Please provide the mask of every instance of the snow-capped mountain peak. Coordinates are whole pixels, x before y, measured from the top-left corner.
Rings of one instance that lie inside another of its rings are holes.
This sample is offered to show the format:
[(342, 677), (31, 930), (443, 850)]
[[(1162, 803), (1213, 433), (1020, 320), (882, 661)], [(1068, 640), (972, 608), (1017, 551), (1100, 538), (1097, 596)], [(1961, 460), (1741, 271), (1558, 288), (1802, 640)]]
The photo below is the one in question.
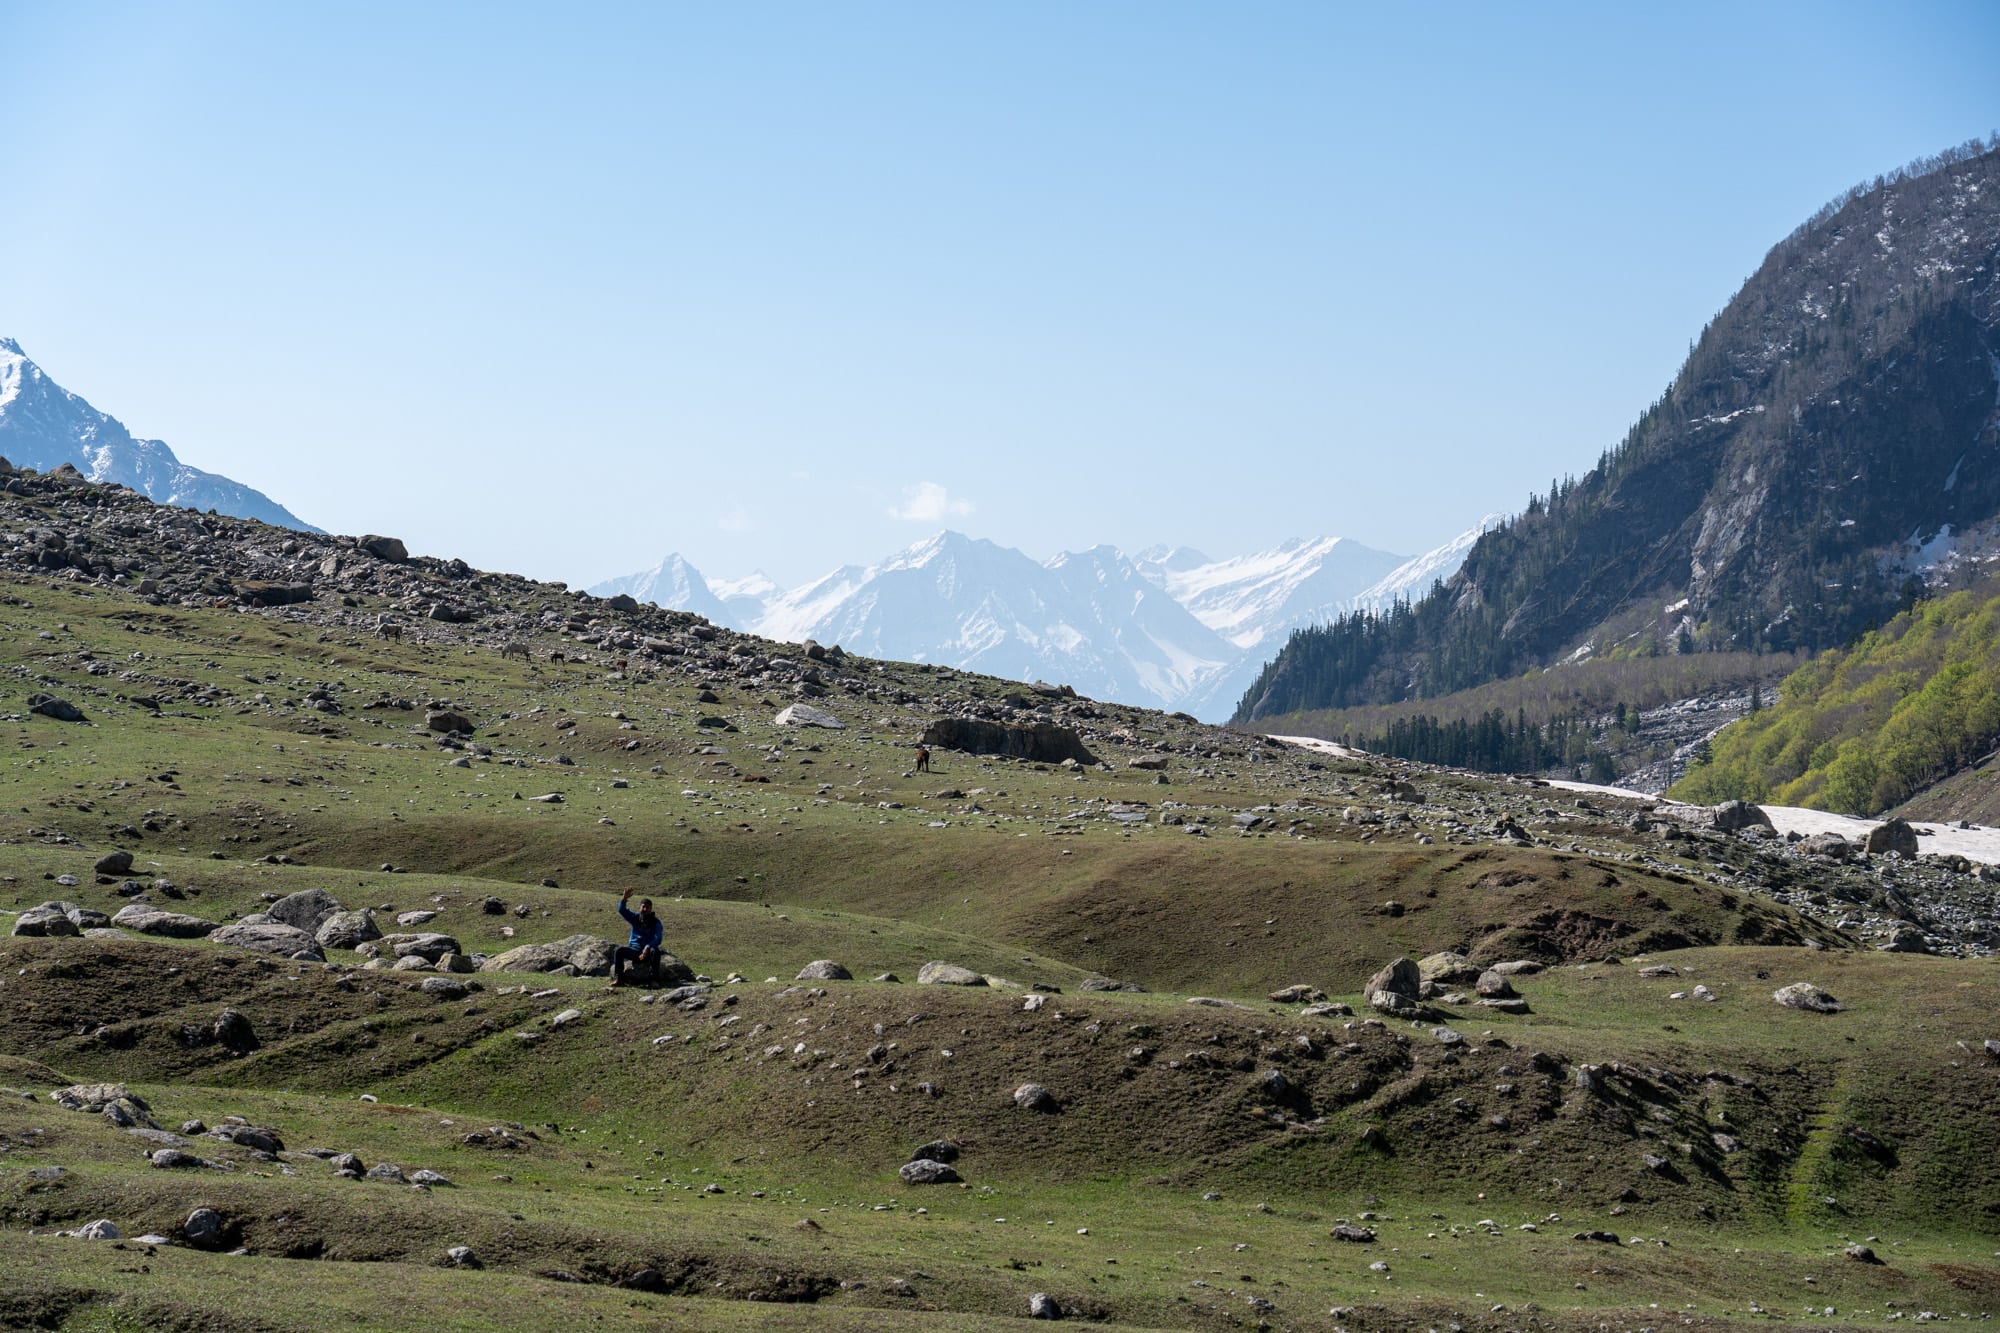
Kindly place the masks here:
[(676, 555), (652, 570), (595, 585), (597, 595), (625, 592), (786, 643), (812, 639), (871, 656), (943, 663), (1017, 679), (1047, 679), (1067, 683), (1089, 696), (1192, 711), (1205, 718), (1224, 719), (1289, 630), (1366, 605), (1385, 605), (1408, 588), (1396, 578), (1428, 580), (1455, 568), (1475, 532), (1411, 561), (1340, 538), (1295, 539), (1263, 552), (1216, 562), (1189, 547), (1156, 546), (1135, 558), (1106, 543), (1040, 561), (992, 541), (945, 529), (871, 565), (848, 565), (787, 591), (760, 575), (709, 583)]
[(161, 440), (135, 439), (122, 423), (51, 380), (12, 337), (0, 337), (0, 454), (16, 465), (46, 472), (70, 463), (92, 481), (126, 484), (159, 503), (205, 509), (307, 531), (317, 531), (264, 494), (233, 480), (183, 464)]

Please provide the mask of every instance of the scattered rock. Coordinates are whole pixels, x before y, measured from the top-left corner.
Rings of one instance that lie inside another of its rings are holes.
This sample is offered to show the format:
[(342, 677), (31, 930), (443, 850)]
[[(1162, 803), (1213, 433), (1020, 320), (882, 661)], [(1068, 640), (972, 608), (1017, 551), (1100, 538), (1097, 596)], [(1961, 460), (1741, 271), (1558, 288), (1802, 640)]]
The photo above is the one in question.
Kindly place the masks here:
[(217, 923), (189, 915), (164, 911), (136, 901), (123, 906), (110, 920), (113, 926), (143, 934), (184, 939), (204, 938), (217, 928)]
[(852, 975), (843, 965), (831, 960), (817, 960), (810, 963), (797, 974), (795, 981), (847, 981), (853, 979)]
[(12, 932), (13, 936), (30, 937), (71, 937), (80, 933), (77, 925), (63, 909), (64, 903), (48, 902), (26, 910), (17, 916)]
[(302, 930), (276, 921), (257, 923), (240, 922), (216, 928), (206, 937), (214, 943), (279, 955), (288, 958), (304, 955), (315, 958), (322, 958), (313, 936)]
[(103, 856), (94, 863), (93, 870), (97, 875), (124, 876), (130, 874), (134, 863), (134, 857), (131, 852), (124, 850), (115, 850)]
[(209, 1248), (220, 1243), (223, 1235), (224, 1220), (221, 1214), (212, 1208), (200, 1207), (193, 1210), (186, 1218), (181, 1228), (181, 1234), (186, 1243), (197, 1248)]
[(1029, 1297), (1029, 1318), (1041, 1320), (1059, 1320), (1063, 1318), (1063, 1311), (1054, 1297), (1044, 1292), (1036, 1292)]
[(962, 1179), (960, 1173), (949, 1164), (928, 1158), (919, 1158), (903, 1165), (898, 1172), (904, 1184), (921, 1185), (959, 1183)]
[(794, 703), (778, 713), (773, 721), (779, 726), (805, 726), (832, 729), (844, 729), (844, 724), (833, 714), (823, 709), (803, 703)]
[(1374, 1228), (1342, 1223), (1332, 1228), (1331, 1235), (1333, 1239), (1344, 1242), (1361, 1244), (1374, 1243), (1377, 1239), (1377, 1233)]
[(1842, 1007), (1831, 995), (1811, 983), (1800, 982), (1783, 987), (1773, 993), (1773, 998), (1779, 1005), (1821, 1013), (1841, 1012)]
[(316, 934), (327, 920), (343, 912), (342, 904), (324, 889), (314, 888), (292, 893), (271, 904), (266, 910), (266, 915), (280, 923), (294, 928), (311, 936)]
[(350, 950), (358, 948), (361, 944), (380, 939), (381, 935), (372, 911), (364, 910), (354, 911), (337, 911), (327, 916), (316, 929), (314, 940), (323, 949)]
[(1040, 1113), (1054, 1113), (1060, 1110), (1060, 1103), (1046, 1087), (1032, 1082), (1020, 1086), (1013, 1092), (1013, 1099), (1016, 1105), (1022, 1109)]
[(449, 1248), (446, 1253), (446, 1261), (449, 1266), (477, 1269), (482, 1266), (472, 1249), (468, 1246), (460, 1245)]
[(961, 966), (939, 961), (931, 961), (922, 965), (917, 976), (918, 984), (927, 985), (983, 986), (988, 984), (983, 975)]
[(1396, 1016), (1412, 1016), (1420, 1012), (1418, 1000), (1422, 982), (1416, 962), (1402, 956), (1384, 967), (1364, 985), (1364, 997), (1373, 1009)]

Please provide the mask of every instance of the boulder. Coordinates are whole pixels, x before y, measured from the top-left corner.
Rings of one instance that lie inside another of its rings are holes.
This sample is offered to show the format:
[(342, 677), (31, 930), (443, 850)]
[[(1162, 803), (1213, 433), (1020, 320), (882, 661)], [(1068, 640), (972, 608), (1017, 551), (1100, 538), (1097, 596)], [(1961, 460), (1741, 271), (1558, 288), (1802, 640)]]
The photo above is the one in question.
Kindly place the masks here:
[(916, 1159), (902, 1166), (899, 1170), (900, 1177), (905, 1184), (916, 1185), (943, 1184), (960, 1182), (963, 1176), (953, 1167), (945, 1163), (929, 1159)]
[(29, 697), (29, 712), (55, 720), (69, 722), (84, 722), (88, 719), (76, 706), (63, 699), (42, 692)]
[(226, 1007), (218, 1015), (212, 1027), (212, 1034), (215, 1040), (229, 1051), (240, 1054), (256, 1050), (259, 1044), (250, 1020), (238, 1010)]
[(100, 858), (94, 863), (93, 870), (99, 875), (124, 876), (131, 872), (135, 859), (131, 852), (123, 850), (116, 850)]
[(381, 939), (381, 933), (375, 922), (371, 911), (365, 909), (357, 911), (338, 911), (324, 919), (315, 932), (315, 942), (323, 949), (353, 950), (366, 942)]
[(1893, 851), (1907, 858), (1914, 858), (1918, 853), (1918, 836), (1915, 829), (1903, 818), (1892, 818), (1870, 830), (1865, 843), (1865, 849), (1871, 855), (1881, 854)]
[(461, 999), (469, 992), (470, 984), (450, 976), (439, 975), (425, 978), (419, 985), (419, 990), (424, 993), (433, 995), (445, 1000)]
[(409, 555), (406, 545), (400, 539), (376, 534), (368, 534), (361, 537), (357, 544), (360, 549), (384, 561), (400, 564), (408, 561)]
[(1036, 1292), (1029, 1297), (1029, 1318), (1039, 1320), (1060, 1320), (1064, 1317), (1061, 1306), (1053, 1296), (1044, 1292)]
[(1378, 1011), (1398, 1016), (1417, 1014), (1420, 1007), (1417, 1002), (1422, 982), (1416, 962), (1402, 956), (1384, 967), (1365, 984), (1363, 994), (1368, 1004)]
[(824, 709), (801, 703), (794, 703), (777, 714), (774, 720), (780, 726), (806, 726), (833, 729), (844, 729), (844, 724), (836, 716)]
[(451, 710), (431, 710), (426, 712), (425, 723), (427, 730), (443, 733), (470, 734), (476, 729), (471, 719), (462, 713)]
[(987, 984), (984, 976), (965, 967), (939, 961), (930, 961), (922, 965), (917, 976), (918, 984), (931, 985), (982, 986)]
[(1016, 1105), (1022, 1109), (1039, 1113), (1054, 1113), (1060, 1109), (1060, 1104), (1053, 1094), (1045, 1087), (1039, 1084), (1029, 1083), (1018, 1086), (1013, 1094), (1013, 1099)]
[(342, 905), (326, 889), (312, 888), (293, 893), (271, 904), (265, 913), (269, 918), (313, 936), (329, 918), (343, 911)]
[(1480, 969), (1462, 954), (1450, 951), (1444, 951), (1429, 955), (1416, 962), (1420, 982), (1435, 985), (1447, 985), (1474, 981), (1480, 974)]
[(1779, 1005), (1821, 1013), (1832, 1013), (1841, 1011), (1842, 1007), (1832, 996), (1811, 983), (1801, 982), (1783, 987), (1773, 993), (1773, 998)]
[(134, 901), (121, 908), (111, 919), (112, 925), (139, 933), (185, 939), (205, 938), (217, 928), (217, 923), (189, 915), (164, 911), (142, 902)]
[(115, 1083), (71, 1085), (54, 1091), (50, 1098), (59, 1106), (68, 1110), (91, 1114), (102, 1114), (114, 1108), (124, 1111), (130, 1123), (157, 1128), (150, 1115), (150, 1105), (142, 1098), (129, 1092), (124, 1085)]
[(797, 974), (795, 981), (845, 981), (853, 979), (852, 974), (843, 965), (831, 960), (818, 960), (810, 963)]
[(116, 1240), (122, 1238), (122, 1231), (108, 1219), (98, 1219), (66, 1234), (76, 1238), (94, 1240)]
[(1724, 832), (1736, 832), (1752, 827), (1760, 827), (1775, 833), (1775, 828), (1766, 812), (1761, 807), (1739, 800), (1729, 800), (1715, 807), (1711, 814), (1711, 824), (1714, 829)]
[(921, 737), (921, 745), (978, 754), (993, 754), (1051, 764), (1073, 759), (1080, 765), (1095, 765), (1098, 761), (1074, 731), (1053, 723), (1009, 724), (966, 718), (943, 718), (929, 723)]
[(306, 931), (278, 922), (272, 921), (258, 924), (235, 923), (214, 929), (207, 937), (212, 942), (232, 947), (245, 948), (289, 958), (304, 955), (324, 961), (313, 938)]
[(1308, 984), (1301, 983), (1288, 986), (1269, 992), (1268, 998), (1275, 1003), (1310, 1003), (1324, 1001), (1326, 997), (1323, 991)]
[(445, 954), (462, 952), (458, 942), (452, 936), (431, 932), (386, 934), (361, 946), (359, 950), (373, 956), (399, 959), (416, 957), (433, 964)]
[(61, 903), (47, 902), (36, 907), (25, 910), (17, 916), (12, 932), (14, 936), (31, 937), (73, 936), (80, 934), (77, 925), (65, 911)]
[(1854, 844), (1838, 833), (1824, 832), (1805, 838), (1799, 845), (1801, 850), (1808, 854), (1825, 857), (1838, 862), (1844, 862), (1850, 859), (1856, 850)]
[(961, 1154), (958, 1144), (950, 1140), (935, 1140), (921, 1146), (911, 1154), (911, 1161), (924, 1160), (945, 1163), (955, 1162)]
[(224, 1227), (222, 1215), (212, 1208), (201, 1207), (193, 1210), (184, 1222), (181, 1229), (183, 1239), (191, 1246), (198, 1248), (207, 1248), (220, 1243)]
[(1480, 974), (1475, 985), (1476, 994), (1483, 999), (1509, 999), (1515, 997), (1516, 992), (1507, 975), (1490, 969)]
[[(575, 934), (556, 941), (520, 946), (487, 959), (480, 967), (481, 972), (551, 972), (567, 966), (574, 967), (578, 975), (600, 976), (609, 975), (613, 945), (610, 941), (586, 934)], [(661, 985), (684, 984), (694, 981), (694, 971), (676, 957), (663, 953), (660, 961)]]

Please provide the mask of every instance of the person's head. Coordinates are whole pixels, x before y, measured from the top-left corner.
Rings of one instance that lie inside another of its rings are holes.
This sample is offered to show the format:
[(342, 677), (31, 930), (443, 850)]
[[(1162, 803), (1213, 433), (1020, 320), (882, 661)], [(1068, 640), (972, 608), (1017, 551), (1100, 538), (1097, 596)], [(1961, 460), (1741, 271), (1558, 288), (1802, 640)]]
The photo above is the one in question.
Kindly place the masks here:
[(639, 910), (642, 915), (652, 915), (654, 910), (653, 901), (649, 898), (641, 898), (639, 906)]

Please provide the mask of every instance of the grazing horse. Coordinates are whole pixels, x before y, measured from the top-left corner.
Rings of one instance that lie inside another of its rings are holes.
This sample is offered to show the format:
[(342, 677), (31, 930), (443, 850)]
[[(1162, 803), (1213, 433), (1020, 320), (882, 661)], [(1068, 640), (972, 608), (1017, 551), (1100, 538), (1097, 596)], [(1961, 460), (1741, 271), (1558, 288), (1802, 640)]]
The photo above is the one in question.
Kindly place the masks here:
[(930, 753), (927, 747), (921, 745), (916, 748), (915, 761), (915, 768), (917, 772), (927, 773), (931, 771), (930, 762)]

